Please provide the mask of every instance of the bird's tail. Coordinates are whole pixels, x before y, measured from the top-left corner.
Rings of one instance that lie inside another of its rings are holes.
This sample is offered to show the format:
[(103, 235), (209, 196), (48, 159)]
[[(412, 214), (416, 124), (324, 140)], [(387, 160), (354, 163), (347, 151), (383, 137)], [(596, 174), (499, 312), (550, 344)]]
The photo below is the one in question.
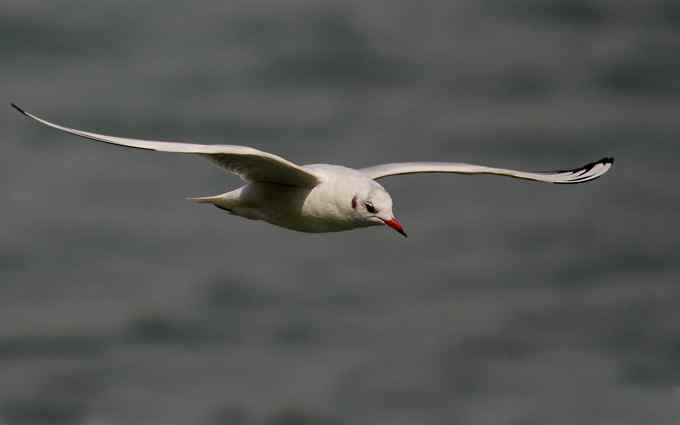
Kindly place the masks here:
[(234, 200), (233, 196), (232, 192), (229, 192), (211, 196), (195, 197), (185, 198), (196, 203), (209, 204), (214, 205), (214, 206), (231, 214), (234, 214), (233, 208), (238, 207), (238, 200)]
[(222, 195), (213, 195), (215, 196), (194, 197), (188, 197), (185, 199), (198, 203), (207, 203), (214, 204), (218, 202), (222, 199)]

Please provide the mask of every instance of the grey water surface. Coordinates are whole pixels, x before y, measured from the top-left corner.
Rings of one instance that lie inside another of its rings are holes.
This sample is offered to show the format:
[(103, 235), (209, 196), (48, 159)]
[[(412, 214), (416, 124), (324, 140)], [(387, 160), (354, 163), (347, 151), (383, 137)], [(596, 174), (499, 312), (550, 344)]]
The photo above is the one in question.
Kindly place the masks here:
[[(115, 2), (4, 0), (0, 20), (0, 94), (6, 106), (0, 114), (0, 208), (0, 425), (311, 425), (500, 425), (674, 425), (680, 423), (680, 158), (680, 6), (669, 0), (507, 0), (389, 1), (385, 0), (123, 1)], [(89, 142), (34, 125), (9, 107), (9, 101), (64, 125), (121, 136), (250, 145), (300, 163), (328, 162), (360, 167), (388, 161), (447, 160), (532, 170), (568, 169), (608, 155), (617, 158), (612, 172), (596, 182), (572, 186), (537, 184), (487, 176), (431, 175), (384, 179), (409, 239), (381, 227), (326, 235), (303, 234), (229, 216), (214, 208), (188, 203), (184, 197), (217, 193), (240, 185), (240, 180), (197, 158), (130, 150)]]

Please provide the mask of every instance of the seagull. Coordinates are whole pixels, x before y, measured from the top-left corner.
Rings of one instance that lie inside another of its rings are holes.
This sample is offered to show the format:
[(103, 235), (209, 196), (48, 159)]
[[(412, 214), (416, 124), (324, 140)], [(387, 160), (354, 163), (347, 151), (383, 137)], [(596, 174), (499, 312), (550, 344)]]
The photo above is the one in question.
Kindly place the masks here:
[(454, 162), (411, 162), (389, 163), (358, 169), (328, 164), (298, 165), (279, 156), (249, 147), (234, 145), (213, 145), (144, 140), (111, 136), (64, 127), (33, 115), (13, 103), (10, 105), (24, 115), (46, 126), (90, 140), (145, 150), (191, 154), (207, 158), (228, 172), (240, 176), (246, 184), (234, 190), (218, 195), (186, 198), (194, 202), (212, 205), (230, 214), (254, 220), (260, 220), (295, 231), (318, 233), (344, 231), (378, 225), (386, 225), (406, 237), (405, 229), (394, 215), (392, 197), (377, 180), (392, 176), (419, 173), (448, 173), (497, 175), (532, 181), (562, 184), (575, 184), (594, 180), (609, 171), (615, 160), (609, 156), (577, 168), (547, 172), (531, 172)]

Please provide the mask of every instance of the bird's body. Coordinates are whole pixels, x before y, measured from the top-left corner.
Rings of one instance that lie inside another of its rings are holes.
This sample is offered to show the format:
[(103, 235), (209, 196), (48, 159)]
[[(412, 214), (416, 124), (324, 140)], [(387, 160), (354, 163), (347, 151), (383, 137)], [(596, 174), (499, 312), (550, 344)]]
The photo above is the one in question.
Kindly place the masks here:
[(117, 137), (77, 130), (52, 123), (29, 113), (12, 104), (19, 112), (44, 125), (85, 138), (111, 144), (147, 150), (191, 154), (208, 158), (227, 171), (241, 176), (247, 183), (242, 187), (219, 195), (191, 198), (194, 202), (211, 204), (232, 214), (254, 220), (260, 220), (292, 230), (315, 233), (336, 232), (377, 225), (386, 225), (406, 236), (404, 229), (392, 212), (392, 200), (388, 192), (376, 180), (389, 176), (418, 173), (451, 173), (500, 175), (519, 179), (562, 184), (580, 183), (596, 179), (608, 171), (613, 163), (613, 158), (604, 158), (577, 168), (550, 172), (529, 172), (461, 163), (439, 162), (411, 162), (384, 164), (362, 169), (355, 169), (337, 165), (319, 164), (299, 166), (279, 156), (248, 147), (232, 145), (207, 145), (143, 140)]
[(368, 178), (357, 170), (341, 166), (326, 164), (314, 164), (301, 167), (319, 177), (320, 183), (311, 188), (283, 185), (274, 183), (258, 182), (249, 183), (235, 190), (218, 195), (198, 198), (188, 198), (196, 202), (212, 204), (232, 214), (255, 220), (260, 220), (289, 229), (303, 232), (318, 233), (343, 231), (361, 227), (384, 224), (380, 222), (365, 222), (352, 206), (352, 199), (358, 191), (385, 190), (380, 184)]

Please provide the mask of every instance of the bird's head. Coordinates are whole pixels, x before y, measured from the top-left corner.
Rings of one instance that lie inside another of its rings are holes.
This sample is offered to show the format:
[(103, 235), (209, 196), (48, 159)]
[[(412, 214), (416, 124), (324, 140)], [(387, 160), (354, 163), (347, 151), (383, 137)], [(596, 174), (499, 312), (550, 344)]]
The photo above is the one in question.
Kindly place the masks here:
[(402, 225), (396, 218), (392, 210), (392, 199), (388, 192), (380, 185), (372, 180), (372, 183), (366, 190), (358, 191), (351, 199), (351, 207), (355, 216), (366, 225), (387, 225), (405, 237), (408, 237)]

